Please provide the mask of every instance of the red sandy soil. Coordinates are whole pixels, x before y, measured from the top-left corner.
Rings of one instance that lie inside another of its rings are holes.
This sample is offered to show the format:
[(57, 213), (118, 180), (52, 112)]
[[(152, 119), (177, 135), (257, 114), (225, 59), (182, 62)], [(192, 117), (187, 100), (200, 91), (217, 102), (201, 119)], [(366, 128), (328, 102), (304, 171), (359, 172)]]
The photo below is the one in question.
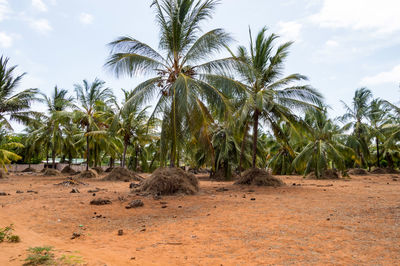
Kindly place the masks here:
[[(54, 246), (56, 256), (75, 254), (82, 257), (86, 265), (278, 265), (284, 264), (313, 265), (319, 264), (332, 265), (400, 265), (400, 181), (393, 181), (393, 175), (357, 176), (348, 181), (342, 180), (305, 180), (298, 176), (282, 177), (288, 187), (279, 188), (239, 187), (228, 183), (201, 181), (201, 190), (196, 196), (176, 196), (164, 197), (160, 200), (130, 194), (129, 183), (86, 180), (89, 186), (79, 186), (80, 194), (71, 194), (71, 187), (54, 186), (66, 177), (47, 177), (24, 174), (0, 181), (0, 191), (12, 194), (0, 198), (0, 228), (12, 223), (15, 227), (15, 233), (21, 237), (21, 243), (0, 243), (0, 265), (21, 265), (27, 255), (26, 248), (38, 246)], [(108, 190), (96, 193), (96, 197), (109, 198), (113, 204), (102, 206), (93, 206), (88, 203), (95, 197), (87, 191), (96, 187)], [(132, 199), (142, 199), (145, 207), (134, 209), (124, 209)], [(82, 233), (82, 237), (71, 240), (72, 232)], [(117, 236), (118, 229), (123, 229), (125, 235)], [(36, 190), (39, 194), (28, 194), (26, 190)], [(94, 212), (107, 218), (94, 218)], [(222, 187), (229, 190), (222, 192), (215, 191)], [(163, 208), (159, 201), (166, 202), (167, 208)], [(24, 194), (16, 194), (16, 190), (23, 190)], [(125, 203), (117, 197), (126, 197)], [(302, 185), (293, 187), (293, 183)]]

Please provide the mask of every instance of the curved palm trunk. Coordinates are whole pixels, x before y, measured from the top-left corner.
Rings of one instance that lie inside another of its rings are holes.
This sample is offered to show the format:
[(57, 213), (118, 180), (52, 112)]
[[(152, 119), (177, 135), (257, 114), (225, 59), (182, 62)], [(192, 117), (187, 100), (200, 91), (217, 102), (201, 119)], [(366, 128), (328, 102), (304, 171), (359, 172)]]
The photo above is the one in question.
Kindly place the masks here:
[[(86, 147), (86, 151), (87, 155), (86, 156), (87, 162), (86, 171), (90, 170), (89, 169), (89, 163), (90, 157), (89, 150), (90, 152), (89, 143), (89, 137), (87, 134), (86, 139), (87, 143)], [(87, 126), (86, 134), (87, 133), (89, 133), (89, 126)]]
[(253, 127), (253, 146), (252, 163), (252, 167), (255, 168), (256, 168), (256, 164), (257, 148), (258, 131), (259, 121), (259, 112), (257, 111), (255, 111), (253, 119), (254, 122)]

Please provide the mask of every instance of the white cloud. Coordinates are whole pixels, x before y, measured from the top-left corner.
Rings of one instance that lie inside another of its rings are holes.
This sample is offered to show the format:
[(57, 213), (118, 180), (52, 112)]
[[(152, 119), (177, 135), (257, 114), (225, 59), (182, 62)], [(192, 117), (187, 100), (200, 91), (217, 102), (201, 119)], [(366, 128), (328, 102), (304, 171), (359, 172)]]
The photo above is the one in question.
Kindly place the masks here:
[(4, 32), (0, 32), (0, 47), (7, 48), (11, 47), (13, 43), (13, 37)]
[(400, 83), (400, 65), (396, 65), (392, 70), (386, 72), (382, 72), (374, 76), (365, 77), (361, 80), (360, 84), (363, 85), (367, 85), (369, 86), (382, 84), (391, 83), (397, 84)]
[(94, 19), (94, 16), (88, 13), (81, 13), (79, 19), (82, 24), (92, 24)]
[(35, 20), (31, 20), (30, 23), (30, 27), (37, 31), (38, 32), (42, 34), (45, 34), (53, 30), (53, 29), (48, 20), (46, 19), (39, 19)]
[(1, 21), (7, 18), (7, 16), (11, 11), (7, 0), (0, 0), (0, 21)]
[(334, 48), (339, 46), (339, 43), (337, 41), (333, 40), (328, 40), (328, 42), (327, 40), (325, 44), (326, 46), (326, 47), (330, 48)]
[(294, 41), (298, 42), (301, 41), (300, 34), (301, 34), (302, 24), (299, 23), (295, 21), (282, 22), (282, 21), (278, 23), (279, 30), (278, 31), (284, 41)]
[(48, 9), (47, 8), (46, 4), (41, 0), (32, 0), (32, 6), (39, 11), (43, 12), (47, 12)]
[(335, 28), (348, 28), (354, 30), (372, 30), (376, 33), (381, 34), (390, 34), (400, 30), (400, 21), (399, 16), (400, 4), (400, 0), (324, 0), (322, 8), (318, 13), (310, 17), (311, 21), (318, 24), (322, 27)]

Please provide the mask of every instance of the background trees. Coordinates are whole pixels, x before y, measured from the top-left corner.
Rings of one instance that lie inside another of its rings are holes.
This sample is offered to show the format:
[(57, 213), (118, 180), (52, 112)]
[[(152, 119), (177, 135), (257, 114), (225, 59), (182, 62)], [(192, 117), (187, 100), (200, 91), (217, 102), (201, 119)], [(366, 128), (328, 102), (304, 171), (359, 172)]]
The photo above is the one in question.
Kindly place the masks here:
[[(71, 94), (69, 89), (54, 88), (52, 96), (40, 94), (36, 88), (16, 92), (23, 75), (15, 76), (15, 66), (8, 68), (8, 58), (0, 57), (0, 165), (8, 164), (11, 160), (30, 163), (50, 159), (54, 165), (57, 159), (71, 164), (74, 159), (86, 159), (87, 167), (107, 164), (112, 167), (116, 163), (136, 171), (150, 171), (168, 164), (172, 167), (209, 168), (213, 176), (221, 172), (225, 180), (248, 168), (271, 168), (274, 174), (307, 174), (313, 171), (319, 178), (326, 169), (344, 170), (354, 167), (399, 167), (400, 157), (400, 109), (394, 104), (381, 99), (374, 99), (370, 90), (366, 88), (356, 90), (351, 105), (344, 104), (347, 113), (337, 119), (329, 116), (329, 108), (324, 105), (322, 95), (310, 86), (301, 84), (308, 79), (299, 73), (285, 75), (285, 62), (288, 58), (291, 41), (276, 46), (278, 35), (268, 33), (265, 27), (255, 36), (249, 31), (249, 47), (239, 46), (237, 52), (233, 54), (228, 46), (232, 40), (229, 34), (218, 28), (205, 33), (201, 31), (202, 24), (211, 18), (218, 0), (154, 0), (152, 4), (160, 30), (159, 47), (155, 49), (133, 37), (121, 37), (110, 43), (111, 53), (105, 65), (117, 76), (126, 75), (133, 77), (144, 74), (150, 77), (130, 91), (124, 91), (125, 96), (121, 105), (103, 81), (96, 79), (92, 82), (86, 80), (74, 86), (75, 94)], [(18, 135), (12, 133), (11, 120), (27, 124), (25, 132)], [(46, 112), (40, 113), (32, 111), (30, 107), (34, 100), (39, 100), (46, 105)], [(221, 51), (229, 52), (230, 57), (217, 59)]]
[[(133, 38), (127, 37), (121, 37), (110, 44), (112, 53), (106, 65), (118, 76), (123, 74), (133, 76), (142, 73), (153, 75), (150, 79), (138, 85), (133, 92), (134, 96), (129, 100), (145, 103), (156, 96), (157, 100), (151, 119), (158, 114), (165, 121), (161, 125), (162, 155), (167, 155), (167, 150), (171, 167), (179, 164), (179, 151), (183, 146), (181, 141), (186, 131), (194, 133), (197, 121), (193, 121), (192, 117), (196, 114), (206, 115), (208, 105), (215, 105), (221, 107), (228, 105), (228, 101), (220, 91), (210, 81), (216, 74), (212, 69), (226, 65), (225, 60), (218, 60), (208, 61), (231, 41), (231, 37), (221, 29), (215, 29), (201, 35), (201, 23), (210, 18), (217, 3), (213, 0), (201, 1), (183, 0), (174, 2), (163, 0), (155, 0), (152, 5), (156, 13), (156, 20), (160, 28), (160, 35), (159, 46), (161, 53), (147, 45)], [(217, 78), (223, 78), (222, 74)]]

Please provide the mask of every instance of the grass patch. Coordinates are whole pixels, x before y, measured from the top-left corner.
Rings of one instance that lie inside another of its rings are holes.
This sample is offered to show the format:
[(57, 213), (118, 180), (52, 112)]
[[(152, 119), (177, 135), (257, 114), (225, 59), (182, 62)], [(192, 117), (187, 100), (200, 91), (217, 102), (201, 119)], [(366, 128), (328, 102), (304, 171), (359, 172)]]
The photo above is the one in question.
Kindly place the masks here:
[(58, 260), (61, 265), (80, 265), (85, 264), (85, 262), (81, 256), (73, 255), (67, 255), (63, 254)]
[(25, 260), (25, 263), (22, 265), (53, 265), (55, 264), (54, 259), (53, 247), (47, 246), (43, 246), (45, 247), (37, 247), (29, 248), (28, 251), (29, 252), (28, 256)]

